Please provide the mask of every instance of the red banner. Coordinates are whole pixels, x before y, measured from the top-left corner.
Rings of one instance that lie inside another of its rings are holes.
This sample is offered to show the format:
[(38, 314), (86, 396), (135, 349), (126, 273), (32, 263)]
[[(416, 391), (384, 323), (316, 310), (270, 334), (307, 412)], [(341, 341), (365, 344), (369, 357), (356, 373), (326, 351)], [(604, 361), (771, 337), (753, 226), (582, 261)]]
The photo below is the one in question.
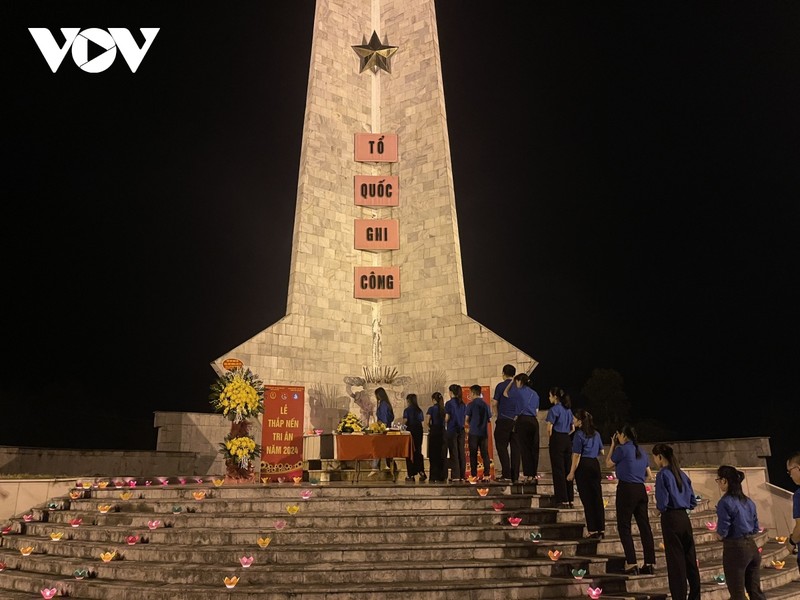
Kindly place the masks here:
[[(487, 476), (486, 472), (479, 450), (478, 452), (479, 460), (477, 472), (479, 477), (485, 476), (493, 478), (495, 474), (493, 460), (490, 458), (489, 473)], [(465, 427), (465, 444), (466, 466), (466, 473), (469, 478), (471, 471), (471, 467), (469, 449), (469, 432), (468, 427)], [(490, 457), (494, 457), (492, 426), (491, 421), (487, 424), (488, 444), (488, 452)], [(491, 409), (491, 392), (489, 386), (482, 386), (481, 391), (483, 400)], [(462, 386), (462, 398), (467, 405), (472, 401), (470, 394), (470, 386)]]
[(274, 386), (266, 389), (262, 427), (261, 472), (262, 480), (268, 478), (274, 482), (279, 477), (303, 477), (303, 445), (304, 399), (304, 387), (292, 386)]

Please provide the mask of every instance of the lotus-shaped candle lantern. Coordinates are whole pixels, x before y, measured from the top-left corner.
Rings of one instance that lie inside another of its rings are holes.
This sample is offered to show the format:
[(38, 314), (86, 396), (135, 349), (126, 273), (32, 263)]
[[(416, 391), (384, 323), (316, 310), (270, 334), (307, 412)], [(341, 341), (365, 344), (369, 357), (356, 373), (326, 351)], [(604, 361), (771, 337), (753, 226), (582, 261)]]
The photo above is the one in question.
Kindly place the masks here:
[(115, 488), (120, 489), (125, 487), (125, 482), (122, 480), (115, 480), (114, 483)]
[(314, 429), (314, 433), (317, 435), (321, 435), (325, 432), (323, 431), (325, 430), (317, 428), (319, 429)]
[(148, 527), (150, 530), (154, 530), (160, 527), (161, 525), (161, 521), (159, 520), (149, 520), (148, 523)]
[(240, 563), (243, 568), (248, 568), (252, 565), (254, 561), (254, 557), (250, 556), (242, 556), (239, 560)]
[(98, 508), (99, 512), (103, 514), (107, 513), (111, 510), (112, 506), (111, 505), (107, 505), (103, 504), (105, 505), (99, 505)]
[(765, 530), (765, 528), (761, 527), (759, 527), (758, 531), (759, 533), (763, 533)]
[(785, 544), (788, 539), (788, 537), (786, 536), (776, 536), (774, 540), (780, 544)]
[(109, 483), (109, 482), (104, 480), (105, 481), (100, 481), (97, 483), (97, 487), (101, 489), (106, 489)]
[(59, 509), (59, 507), (58, 503), (54, 502), (50, 502), (49, 504), (48, 502), (48, 510), (53, 511)]
[(160, 476), (155, 479), (162, 485), (167, 485), (168, 483), (169, 478), (168, 477)]
[(74, 528), (80, 527), (82, 523), (82, 518), (74, 518), (69, 520), (69, 525)]
[(33, 521), (33, 514), (26, 514), (22, 516), (24, 522), (28, 523)]
[(274, 521), (274, 528), (279, 531), (285, 528), (287, 524), (286, 520), (280, 519), (279, 519)]
[(140, 539), (138, 535), (130, 535), (125, 538), (126, 543), (129, 545), (135, 545), (139, 540)]
[(313, 477), (309, 477), (309, 482), (311, 485), (315, 485), (319, 484), (319, 478)]
[(147, 488), (148, 487), (152, 485), (152, 481), (150, 480), (145, 480), (144, 484)]
[(480, 496), (485, 497), (489, 492), (489, 488), (477, 488), (477, 491)]
[(128, 491), (124, 491), (126, 492), (121, 492), (119, 495), (120, 499), (124, 501), (130, 500), (132, 496), (132, 492)]
[(579, 568), (577, 569), (572, 569), (571, 573), (572, 573), (573, 578), (577, 580), (581, 580), (585, 575), (587, 571), (586, 569)]
[(214, 478), (213, 480), (213, 484), (217, 487), (221, 487), (224, 483), (224, 479), (222, 478)]
[(259, 537), (257, 541), (259, 547), (263, 549), (264, 548), (268, 547), (271, 541), (271, 537)]
[(294, 484), (299, 485), (302, 481), (302, 476), (294, 476), (293, 479)]
[(504, 503), (500, 502), (493, 502), (492, 504), (492, 508), (496, 511), (500, 511), (505, 507)]
[(602, 588), (598, 587), (597, 588), (589, 587), (587, 591), (588, 596), (593, 600), (597, 600), (601, 597), (603, 592)]
[(607, 498), (603, 498), (603, 504), (604, 508), (607, 508), (609, 501), (609, 499)]
[(717, 527), (717, 523), (715, 522), (706, 522), (706, 526), (709, 531), (715, 531)]
[(785, 565), (785, 561), (777, 560), (772, 560), (771, 565), (776, 569), (782, 569)]
[(549, 558), (553, 561), (557, 561), (561, 558), (562, 554), (562, 552), (558, 550), (549, 550), (548, 553)]
[(648, 485), (646, 485), (645, 488), (647, 493), (650, 493), (652, 490), (652, 486)]
[(236, 575), (231, 577), (226, 577), (225, 576), (224, 581), (226, 588), (231, 589), (235, 588), (239, 581), (239, 579)]
[(172, 513), (174, 514), (178, 514), (182, 512), (182, 507), (178, 506), (173, 506), (171, 510)]
[(723, 574), (718, 574), (713, 577), (713, 581), (719, 585), (725, 585), (726, 581), (725, 575)]
[(179, 480), (180, 485), (185, 485), (187, 481), (187, 479), (183, 477), (182, 476)]
[(204, 480), (200, 477), (196, 477), (195, 480), (196, 483), (198, 484), (202, 484)]
[(40, 590), (42, 597), (46, 600), (50, 600), (56, 596), (58, 591), (54, 586), (53, 588), (45, 588)]
[(266, 485), (270, 483), (271, 479), (270, 477), (266, 476), (265, 477), (261, 477), (261, 481), (263, 485)]
[(92, 485), (92, 483), (87, 481), (83, 482), (81, 482), (81, 487), (84, 489), (91, 489)]
[(307, 500), (311, 498), (313, 494), (312, 490), (309, 490), (305, 489), (307, 490), (302, 490), (300, 496), (302, 500)]
[(299, 505), (287, 505), (286, 509), (288, 514), (291, 515), (296, 515), (299, 510)]
[(665, 546), (663, 542), (660, 542), (659, 545), (659, 549), (661, 550), (665, 550)]
[(508, 520), (509, 524), (513, 527), (517, 527), (522, 522), (522, 518), (518, 517), (509, 517)]
[(7, 526), (3, 527), (1, 531), (0, 529), (0, 533), (2, 533), (2, 535), (6, 535), (12, 532), (12, 526), (10, 525)]
[(608, 474), (607, 476), (606, 474), (606, 479), (609, 480), (613, 480), (615, 479), (615, 475), (613, 474)]
[(5, 562), (0, 561), (0, 572), (4, 571), (6, 567), (7, 566)]
[(77, 490), (74, 490), (69, 492), (69, 496), (71, 500), (76, 500), (82, 497), (82, 492)]
[(193, 498), (198, 501), (199, 501), (203, 500), (206, 496), (206, 492), (204, 491), (196, 491), (192, 493)]
[(34, 546), (29, 546), (21, 548), (19, 550), (22, 556), (27, 556), (31, 555), (34, 550)]
[(542, 540), (542, 534), (539, 532), (530, 532), (529, 534), (529, 538), (531, 542), (538, 543)]
[(106, 563), (110, 562), (114, 559), (116, 555), (116, 551), (108, 551), (100, 554), (100, 557), (102, 561)]
[(81, 580), (87, 577), (89, 573), (87, 569), (76, 569), (73, 573), (73, 577), (77, 580)]
[(284, 483), (286, 479), (285, 477), (277, 477), (277, 482), (280, 484)]
[(63, 532), (52, 532), (48, 535), (52, 541), (59, 541), (61, 540), (63, 536)]
[(479, 482), (479, 478), (476, 476), (470, 476), (466, 479), (469, 483), (474, 485), (478, 483)]
[(758, 552), (761, 554), (763, 551), (763, 547), (758, 547)]

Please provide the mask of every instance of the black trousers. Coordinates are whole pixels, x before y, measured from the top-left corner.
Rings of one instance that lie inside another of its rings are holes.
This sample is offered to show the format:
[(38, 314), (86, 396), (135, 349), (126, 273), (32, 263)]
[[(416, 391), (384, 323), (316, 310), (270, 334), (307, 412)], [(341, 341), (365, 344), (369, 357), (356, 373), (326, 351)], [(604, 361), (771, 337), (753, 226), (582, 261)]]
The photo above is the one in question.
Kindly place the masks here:
[(605, 531), (605, 511), (601, 483), (601, 471), (599, 462), (597, 458), (581, 457), (575, 473), (575, 481), (584, 512), (588, 532), (598, 532)]
[(765, 600), (766, 596), (761, 588), (760, 579), (760, 569), (761, 557), (756, 544), (750, 536), (733, 540), (723, 539), (723, 569), (728, 590), (732, 600), (745, 600), (745, 591), (748, 593), (750, 600)]
[(571, 467), (572, 453), (572, 443), (569, 434), (553, 431), (549, 440), (549, 452), (554, 489), (554, 498), (556, 503), (573, 502), (574, 498), (574, 487), (572, 483), (567, 481), (566, 476)]
[(424, 461), (422, 453), (422, 445), (423, 431), (421, 426), (409, 429), (412, 439), (412, 444), (413, 448), (412, 455), (412, 459), (406, 459), (407, 476), (412, 477), (424, 472)]
[(431, 425), (428, 434), (428, 449), (427, 454), (429, 461), (429, 481), (445, 481), (447, 477), (445, 462), (446, 451), (444, 437), (444, 431), (442, 426)]
[(516, 426), (516, 432), (520, 450), (522, 469), (524, 475), (528, 477), (535, 477), (538, 471), (540, 438), (539, 423), (538, 419), (533, 416), (521, 415), (517, 417)]
[(483, 464), (483, 469), (484, 477), (488, 478), (490, 475), (490, 459), (488, 449), (488, 436), (480, 436), (469, 433), (468, 440), (470, 463), (470, 472), (472, 477), (477, 477), (478, 471), (478, 451), (480, 451), (481, 460)]
[(672, 600), (688, 600), (696, 600), (700, 600), (700, 576), (696, 554), (695, 542), (691, 523), (685, 509), (669, 509), (661, 514), (661, 523), (670, 593)]
[(653, 536), (648, 514), (648, 497), (644, 484), (619, 481), (617, 485), (616, 496), (617, 521), (618, 533), (624, 550), (626, 561), (630, 565), (637, 564), (636, 552), (632, 535), (632, 518), (636, 520), (641, 540), (645, 564), (655, 565), (655, 552)]
[(450, 462), (451, 480), (460, 479), (465, 479), (466, 475), (466, 456), (464, 440), (464, 428), (458, 428), (455, 432), (445, 434), (448, 450), (450, 457)]
[(517, 435), (514, 430), (515, 426), (515, 422), (513, 419), (504, 418), (496, 420), (494, 434), (494, 438), (496, 450), (502, 469), (501, 477), (507, 479), (514, 481), (519, 478), (520, 464), (520, 453), (518, 439)]

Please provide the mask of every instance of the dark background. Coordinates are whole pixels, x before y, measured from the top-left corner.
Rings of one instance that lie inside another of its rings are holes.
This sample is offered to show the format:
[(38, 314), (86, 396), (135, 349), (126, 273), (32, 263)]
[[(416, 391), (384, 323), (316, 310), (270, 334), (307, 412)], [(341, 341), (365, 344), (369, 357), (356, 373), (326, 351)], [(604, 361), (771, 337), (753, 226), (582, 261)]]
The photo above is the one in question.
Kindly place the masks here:
[[(595, 368), (613, 369), (622, 376), (633, 420), (655, 422), (668, 440), (767, 435), (772, 439), (771, 477), (777, 485), (791, 486), (782, 466), (788, 452), (796, 449), (797, 257), (800, 72), (800, 5), (793, 3), (497, 3), (439, 0), (436, 5), (468, 308), (472, 317), (540, 361), (533, 384), (543, 398), (551, 385), (563, 386), (581, 406), (583, 386)], [(209, 363), (284, 316), (314, 8), (313, 2), (80, 2), (13, 0), (0, 4), (3, 57), (3, 157), (1, 165), (3, 276), (0, 445), (154, 449), (153, 411), (209, 411), (208, 394), (214, 375)], [(68, 54), (57, 73), (50, 72), (27, 27), (162, 28), (137, 72), (132, 74), (120, 55), (105, 73), (89, 74), (77, 68)], [(499, 289), (509, 277), (517, 282), (509, 293)]]

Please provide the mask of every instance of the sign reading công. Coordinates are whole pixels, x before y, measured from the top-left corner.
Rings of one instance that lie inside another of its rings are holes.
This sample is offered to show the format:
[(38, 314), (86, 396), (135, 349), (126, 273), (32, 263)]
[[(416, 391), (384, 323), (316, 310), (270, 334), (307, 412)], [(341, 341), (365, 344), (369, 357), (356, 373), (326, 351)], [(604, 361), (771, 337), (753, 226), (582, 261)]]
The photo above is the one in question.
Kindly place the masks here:
[(355, 267), (354, 278), (354, 294), (356, 299), (373, 299), (396, 298), (400, 298), (399, 266), (389, 266), (387, 267)]

